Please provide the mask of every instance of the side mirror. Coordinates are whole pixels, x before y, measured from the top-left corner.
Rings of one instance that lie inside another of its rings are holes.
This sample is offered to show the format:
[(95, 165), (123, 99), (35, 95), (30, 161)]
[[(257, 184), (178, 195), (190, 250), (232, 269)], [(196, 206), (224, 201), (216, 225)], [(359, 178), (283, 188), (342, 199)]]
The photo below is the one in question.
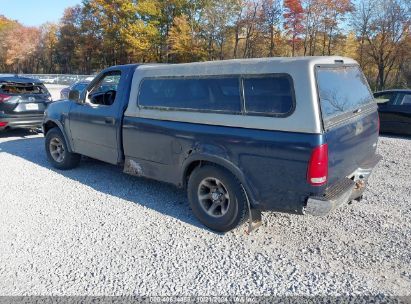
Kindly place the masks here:
[(77, 90), (70, 90), (68, 95), (68, 99), (73, 101), (78, 102), (80, 101), (80, 92)]

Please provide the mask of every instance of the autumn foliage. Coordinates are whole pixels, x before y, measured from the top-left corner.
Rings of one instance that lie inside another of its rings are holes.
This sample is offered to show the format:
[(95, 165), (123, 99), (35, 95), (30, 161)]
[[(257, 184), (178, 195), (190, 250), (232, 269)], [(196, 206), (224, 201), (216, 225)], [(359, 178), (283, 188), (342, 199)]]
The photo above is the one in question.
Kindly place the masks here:
[(410, 13), (409, 0), (218, 0), (83, 0), (81, 5), (67, 8), (58, 24), (45, 24), (37, 28), (27, 27), (0, 15), (0, 72), (67, 73), (90, 74), (112, 65), (136, 62), (161, 62), (165, 63), (274, 56), (295, 56), (340, 55), (356, 58), (374, 89), (411, 86), (411, 60)]
[(296, 55), (295, 54), (295, 46), (298, 38), (300, 34), (302, 34), (304, 29), (302, 23), (304, 15), (304, 11), (300, 0), (284, 0), (284, 27), (287, 34), (291, 37), (292, 51), (292, 56)]

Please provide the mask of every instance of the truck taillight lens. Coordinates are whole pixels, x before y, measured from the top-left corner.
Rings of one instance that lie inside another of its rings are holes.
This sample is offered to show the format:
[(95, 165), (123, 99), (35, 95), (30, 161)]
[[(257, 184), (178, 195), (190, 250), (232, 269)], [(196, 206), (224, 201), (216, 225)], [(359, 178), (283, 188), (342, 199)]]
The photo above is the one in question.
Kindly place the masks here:
[(0, 127), (4, 127), (7, 126), (7, 122), (0, 122)]
[(322, 144), (322, 145), (315, 147), (312, 152), (308, 166), (307, 175), (307, 180), (311, 185), (318, 186), (324, 185), (327, 181), (328, 175), (328, 144)]
[(12, 96), (1, 94), (0, 95), (0, 103), (3, 102), (4, 102), (10, 99), (11, 97)]

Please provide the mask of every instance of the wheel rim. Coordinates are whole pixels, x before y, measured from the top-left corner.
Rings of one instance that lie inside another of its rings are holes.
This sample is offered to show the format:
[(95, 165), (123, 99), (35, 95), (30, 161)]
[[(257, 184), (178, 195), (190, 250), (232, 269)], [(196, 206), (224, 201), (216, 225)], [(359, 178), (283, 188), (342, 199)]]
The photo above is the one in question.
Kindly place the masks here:
[(230, 204), (230, 197), (226, 187), (218, 178), (209, 177), (202, 180), (199, 185), (198, 190), (198, 199), (201, 206), (204, 211), (209, 215), (216, 218), (224, 216), (227, 212)]
[(55, 162), (61, 163), (64, 160), (65, 156), (65, 151), (64, 146), (61, 140), (60, 139), (55, 137), (50, 140), (49, 149), (50, 149), (50, 153)]

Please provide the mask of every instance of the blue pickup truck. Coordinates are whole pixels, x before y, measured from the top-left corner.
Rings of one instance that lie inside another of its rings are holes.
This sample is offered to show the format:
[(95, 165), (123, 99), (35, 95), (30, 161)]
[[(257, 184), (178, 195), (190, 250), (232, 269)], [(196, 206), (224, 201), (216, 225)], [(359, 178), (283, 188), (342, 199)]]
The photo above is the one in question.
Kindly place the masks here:
[(104, 70), (92, 81), (84, 92), (70, 91), (69, 99), (53, 103), (47, 109), (44, 120), (45, 148), (50, 163), (59, 170), (72, 169), (78, 165), (82, 155), (123, 166), (125, 173), (170, 183), (187, 190), (190, 206), (199, 220), (211, 229), (224, 232), (233, 229), (249, 218), (251, 226), (261, 223), (261, 211), (274, 211), (298, 214), (326, 215), (340, 205), (361, 199), (369, 176), (380, 158), (376, 153), (379, 124), (377, 108), (366, 80), (357, 63), (352, 59), (341, 57), (302, 57), (298, 58), (270, 58), (162, 65), (158, 64), (114, 66)]

